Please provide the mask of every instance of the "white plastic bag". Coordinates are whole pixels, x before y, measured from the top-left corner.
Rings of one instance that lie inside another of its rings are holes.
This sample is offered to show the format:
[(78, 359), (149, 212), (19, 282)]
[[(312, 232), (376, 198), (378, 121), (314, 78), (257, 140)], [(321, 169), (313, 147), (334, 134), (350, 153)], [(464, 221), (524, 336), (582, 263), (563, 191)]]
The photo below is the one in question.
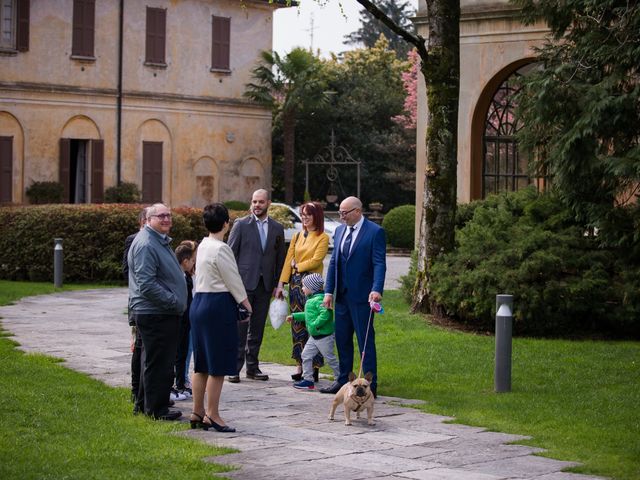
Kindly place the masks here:
[(278, 329), (284, 322), (289, 312), (289, 306), (285, 296), (283, 299), (275, 298), (271, 302), (269, 310), (269, 315), (271, 323), (274, 329)]

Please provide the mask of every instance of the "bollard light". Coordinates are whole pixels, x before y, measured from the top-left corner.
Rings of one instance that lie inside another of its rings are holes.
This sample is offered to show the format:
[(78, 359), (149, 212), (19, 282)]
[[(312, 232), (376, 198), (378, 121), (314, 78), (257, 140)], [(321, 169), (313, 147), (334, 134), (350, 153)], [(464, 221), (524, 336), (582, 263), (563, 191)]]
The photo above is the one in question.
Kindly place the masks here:
[(54, 241), (55, 244), (54, 249), (54, 288), (61, 288), (63, 285), (63, 245), (62, 247), (63, 239), (61, 238), (55, 238)]
[(495, 357), (494, 388), (498, 393), (511, 391), (511, 368), (512, 346), (512, 323), (513, 295), (496, 295), (496, 309), (497, 309), (495, 325)]

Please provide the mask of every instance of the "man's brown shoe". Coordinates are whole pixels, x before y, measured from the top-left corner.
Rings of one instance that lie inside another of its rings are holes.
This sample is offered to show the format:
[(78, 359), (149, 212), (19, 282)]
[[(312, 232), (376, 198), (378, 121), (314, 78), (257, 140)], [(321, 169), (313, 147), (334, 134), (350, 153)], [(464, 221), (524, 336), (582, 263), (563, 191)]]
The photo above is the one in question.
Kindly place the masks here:
[(240, 383), (240, 377), (237, 375), (233, 376), (228, 376), (227, 378), (228, 382), (233, 383)]

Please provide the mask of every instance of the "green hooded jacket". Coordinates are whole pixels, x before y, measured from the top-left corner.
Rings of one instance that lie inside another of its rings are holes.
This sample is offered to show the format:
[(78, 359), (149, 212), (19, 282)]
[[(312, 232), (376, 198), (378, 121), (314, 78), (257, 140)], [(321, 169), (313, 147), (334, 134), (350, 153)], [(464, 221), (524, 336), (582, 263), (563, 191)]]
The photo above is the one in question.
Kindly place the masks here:
[(296, 312), (292, 314), (294, 321), (306, 323), (306, 328), (311, 336), (329, 335), (334, 333), (334, 327), (333, 310), (328, 309), (322, 305), (324, 298), (324, 294), (320, 292), (313, 295), (307, 299), (303, 312)]

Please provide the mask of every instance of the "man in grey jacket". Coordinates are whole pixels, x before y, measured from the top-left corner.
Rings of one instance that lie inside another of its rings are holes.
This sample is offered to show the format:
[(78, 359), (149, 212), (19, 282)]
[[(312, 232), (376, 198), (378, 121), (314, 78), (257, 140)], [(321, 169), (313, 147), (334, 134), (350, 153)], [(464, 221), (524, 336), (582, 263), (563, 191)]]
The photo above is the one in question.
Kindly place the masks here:
[(172, 224), (171, 212), (167, 206), (159, 203), (147, 208), (147, 224), (136, 236), (131, 245), (128, 255), (129, 277), (129, 308), (132, 313), (143, 344), (140, 388), (137, 398), (136, 409), (156, 419), (175, 420), (181, 416), (181, 411), (169, 409), (169, 395), (173, 380), (173, 366), (176, 354), (179, 323), (180, 318), (186, 308), (187, 300), (187, 289), (184, 275), (170, 245), (171, 239), (168, 235)]

